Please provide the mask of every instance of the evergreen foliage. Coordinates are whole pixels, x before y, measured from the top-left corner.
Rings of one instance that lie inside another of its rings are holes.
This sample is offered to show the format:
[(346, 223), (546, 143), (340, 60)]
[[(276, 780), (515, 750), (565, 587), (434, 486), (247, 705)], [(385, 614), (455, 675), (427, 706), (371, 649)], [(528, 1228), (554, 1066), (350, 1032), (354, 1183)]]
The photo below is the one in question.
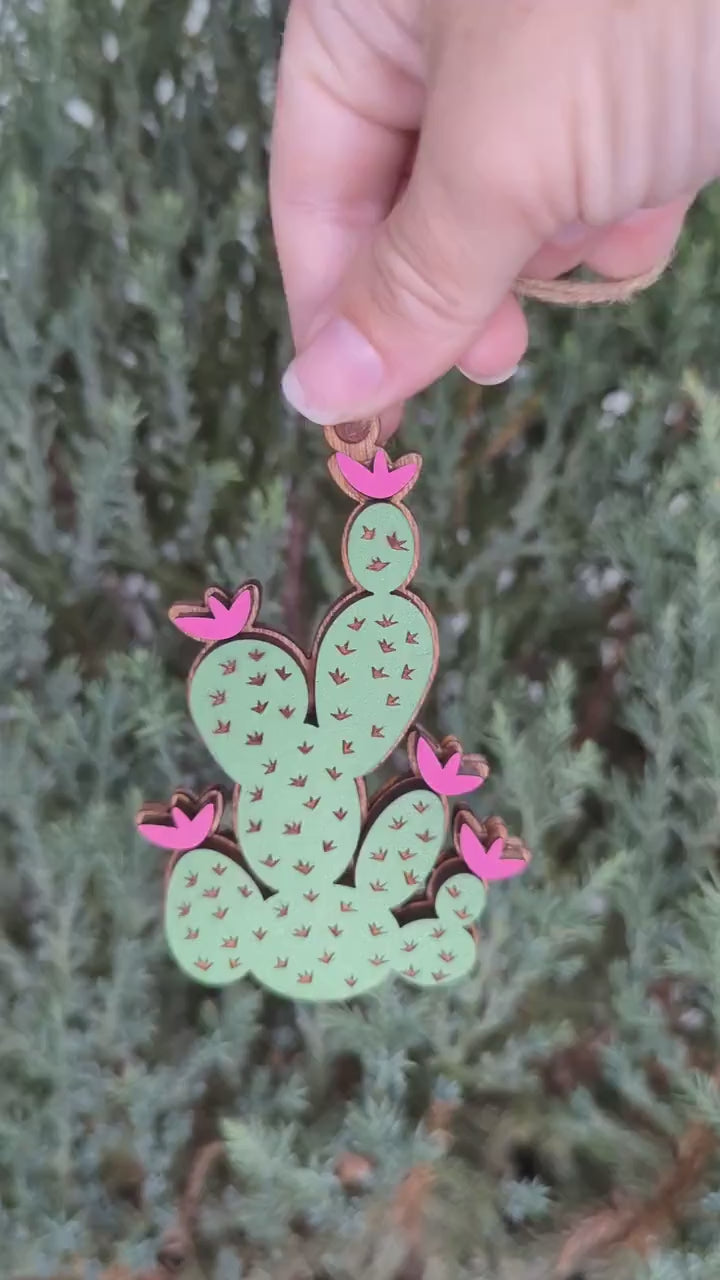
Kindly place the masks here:
[(696, 212), (677, 263), (665, 281), (625, 311), (533, 312), (533, 349), (511, 389), (484, 393), (451, 377), (414, 405), (401, 439), (426, 457), (412, 505), (424, 542), (417, 583), (441, 625), (442, 666), (427, 724), (489, 755), (494, 769), (477, 812), (502, 812), (535, 853), (530, 872), (488, 905), (476, 973), (447, 994), (411, 992), (392, 985), (353, 1005), (315, 1009), (277, 1002), (242, 984), (217, 998), (189, 984), (164, 952), (161, 927), (161, 863), (132, 830), (139, 800), (216, 780), (187, 714), (183, 680), (189, 648), (165, 619), (168, 604), (256, 576), (265, 584), (264, 618), (304, 640), (344, 582), (336, 553), (347, 504), (327, 479), (322, 438), (283, 409), (277, 379), (288, 350), (265, 199), (267, 133), (283, 4), (260, 0), (5, 0), (0, 10), (0, 811), (2, 815), (0, 938), (0, 1232), (5, 1276), (158, 1277), (172, 1273), (175, 1212), (199, 1152), (223, 1140), (205, 1187), (185, 1277), (350, 1280), (636, 1276), (644, 1280), (716, 1280), (720, 1109), (720, 398), (717, 394), (720, 200), (713, 191)]

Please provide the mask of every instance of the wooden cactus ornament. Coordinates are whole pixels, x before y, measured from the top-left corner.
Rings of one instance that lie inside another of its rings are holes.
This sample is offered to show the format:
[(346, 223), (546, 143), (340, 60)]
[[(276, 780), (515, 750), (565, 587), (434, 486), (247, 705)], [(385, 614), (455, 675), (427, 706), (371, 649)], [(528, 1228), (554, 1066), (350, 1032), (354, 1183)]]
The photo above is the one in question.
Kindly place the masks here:
[[(165, 888), (165, 929), (169, 949), (180, 968), (192, 979), (216, 989), (249, 975), (276, 995), (312, 1001), (344, 1000), (373, 990), (392, 974), (417, 987), (444, 987), (472, 970), (476, 949), (475, 923), (484, 909), (488, 884), (519, 875), (530, 856), (496, 818), (482, 823), (452, 802), (482, 786), (489, 770), (483, 758), (467, 755), (453, 738), (436, 743), (416, 725), (439, 661), (437, 629), (428, 608), (409, 588), (419, 562), (419, 532), (404, 502), (420, 474), (421, 457), (411, 453), (393, 464), (378, 444), (378, 422), (326, 429), (332, 478), (355, 503), (343, 537), (343, 562), (350, 585), (323, 622), (310, 654), (259, 623), (261, 588), (253, 582), (242, 585), (231, 598), (211, 587), (202, 604), (177, 604), (169, 612), (174, 626), (203, 646), (189, 676), (189, 710), (195, 726), (217, 764), (234, 781), (233, 836), (219, 832), (225, 804), (218, 789), (198, 799), (178, 791), (167, 806), (147, 805), (137, 817), (139, 833), (170, 854)], [(409, 771), (369, 799), (365, 780), (405, 741)]]

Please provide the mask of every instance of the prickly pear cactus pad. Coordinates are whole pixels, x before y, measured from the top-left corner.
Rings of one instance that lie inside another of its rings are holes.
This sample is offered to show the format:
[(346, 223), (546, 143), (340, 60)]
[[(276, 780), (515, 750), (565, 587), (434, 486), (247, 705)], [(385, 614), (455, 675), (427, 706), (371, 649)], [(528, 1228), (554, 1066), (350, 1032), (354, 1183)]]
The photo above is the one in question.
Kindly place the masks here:
[[(248, 976), (275, 993), (299, 1001), (340, 1001), (369, 992), (392, 976), (419, 988), (446, 986), (468, 974), (475, 962), (478, 920), (484, 911), (489, 883), (515, 877), (525, 869), (530, 855), (497, 818), (481, 823), (456, 799), (481, 787), (489, 771), (482, 757), (466, 755), (455, 738), (436, 743), (415, 725), (438, 666), (437, 630), (431, 613), (410, 588), (420, 556), (418, 529), (404, 502), (420, 474), (421, 458), (413, 453), (392, 464), (378, 444), (378, 422), (325, 430), (333, 452), (328, 466), (333, 479), (355, 504), (345, 530), (341, 554), (350, 589), (330, 611), (308, 655), (288, 638), (260, 625), (261, 589), (255, 581), (243, 584), (232, 597), (210, 587), (202, 604), (177, 604), (169, 612), (175, 627), (202, 646), (189, 674), (189, 713), (212, 758), (234, 784), (231, 801), (217, 788), (198, 798), (179, 790), (167, 805), (146, 805), (136, 819), (140, 834), (167, 853), (164, 914), (167, 945), (178, 966), (194, 981), (216, 989)], [(408, 756), (407, 772), (368, 801), (366, 778), (404, 743)]]

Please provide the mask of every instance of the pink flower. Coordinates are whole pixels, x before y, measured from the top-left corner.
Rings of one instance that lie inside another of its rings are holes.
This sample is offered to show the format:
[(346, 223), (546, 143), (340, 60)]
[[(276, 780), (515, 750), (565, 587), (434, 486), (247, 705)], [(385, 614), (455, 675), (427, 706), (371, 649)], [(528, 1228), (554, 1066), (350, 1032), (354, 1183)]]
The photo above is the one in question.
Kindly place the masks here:
[(428, 742), (421, 735), (417, 741), (416, 752), (417, 766), (423, 780), (430, 789), (440, 796), (455, 796), (465, 794), (475, 790), (482, 786), (484, 780), (481, 776), (460, 773), (463, 758), (461, 752), (455, 752), (443, 766)]
[(211, 800), (201, 808), (193, 818), (189, 818), (178, 806), (174, 806), (168, 811), (173, 825), (148, 822), (139, 822), (138, 827), (139, 833), (150, 842), (163, 849), (184, 852), (200, 847), (212, 832), (219, 817), (219, 801)]
[(356, 492), (369, 498), (382, 500), (392, 498), (410, 486), (416, 478), (419, 471), (419, 465), (417, 460), (402, 462), (393, 467), (389, 466), (387, 453), (379, 448), (374, 456), (371, 468), (342, 453), (335, 454), (338, 467), (343, 477)]
[(460, 827), (459, 840), (459, 850), (461, 855), (471, 872), (486, 883), (512, 878), (520, 874), (526, 869), (527, 863), (525, 859), (504, 857), (505, 841), (501, 839), (495, 839), (487, 850), (469, 824), (465, 823)]
[(243, 630), (254, 611), (256, 600), (256, 593), (252, 586), (246, 586), (238, 591), (229, 606), (224, 603), (219, 593), (212, 589), (205, 593), (205, 609), (195, 606), (175, 605), (170, 613), (171, 620), (177, 628), (185, 634), (195, 639), (207, 642), (227, 640), (235, 637)]

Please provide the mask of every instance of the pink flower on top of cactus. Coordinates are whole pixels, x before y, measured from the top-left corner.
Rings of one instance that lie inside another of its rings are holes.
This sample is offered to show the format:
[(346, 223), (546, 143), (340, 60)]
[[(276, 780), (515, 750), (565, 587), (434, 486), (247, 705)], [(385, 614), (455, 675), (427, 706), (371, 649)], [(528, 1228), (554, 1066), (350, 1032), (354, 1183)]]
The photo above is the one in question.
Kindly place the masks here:
[(207, 642), (227, 640), (235, 637), (244, 629), (253, 612), (255, 604), (255, 591), (249, 586), (238, 591), (229, 606), (224, 603), (219, 594), (211, 590), (206, 593), (204, 610), (197, 607), (178, 605), (171, 610), (171, 620), (180, 631), (194, 639)]
[(523, 858), (504, 857), (505, 841), (501, 839), (495, 839), (487, 850), (469, 824), (465, 823), (460, 827), (459, 840), (459, 850), (470, 871), (485, 882), (499, 881), (515, 877), (525, 871), (528, 862)]
[(417, 766), (423, 780), (430, 789), (439, 795), (448, 797), (462, 795), (476, 790), (483, 785), (484, 778), (478, 775), (460, 773), (463, 757), (460, 752), (455, 752), (443, 765), (426, 739), (420, 736), (417, 741), (416, 752)]
[(210, 801), (202, 807), (194, 817), (190, 818), (177, 806), (171, 807), (170, 814), (173, 825), (148, 822), (138, 823), (138, 832), (151, 843), (166, 850), (186, 852), (202, 845), (216, 825), (217, 807), (216, 802)]
[(387, 453), (379, 448), (373, 458), (372, 466), (367, 466), (342, 453), (335, 454), (338, 467), (344, 479), (358, 493), (369, 498), (381, 500), (392, 498), (408, 487), (416, 479), (419, 469), (417, 461), (402, 462), (393, 467), (389, 466)]

